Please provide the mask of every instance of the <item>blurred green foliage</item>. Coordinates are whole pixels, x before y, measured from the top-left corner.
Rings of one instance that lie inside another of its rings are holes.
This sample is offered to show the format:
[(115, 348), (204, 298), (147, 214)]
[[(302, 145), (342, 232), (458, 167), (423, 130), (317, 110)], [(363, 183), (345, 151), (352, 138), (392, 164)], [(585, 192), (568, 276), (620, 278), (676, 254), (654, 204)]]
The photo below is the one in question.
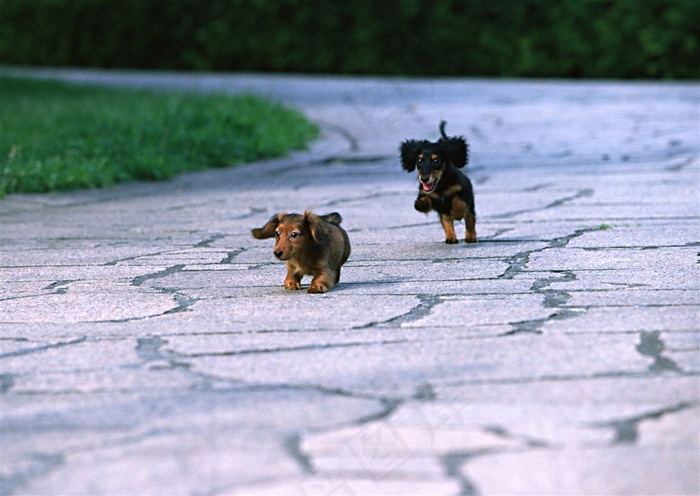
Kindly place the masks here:
[(0, 0), (0, 63), (11, 64), (165, 69), (375, 74), (392, 75), (697, 79), (700, 75), (700, 0), (357, 0), (346, 2), (313, 0)]

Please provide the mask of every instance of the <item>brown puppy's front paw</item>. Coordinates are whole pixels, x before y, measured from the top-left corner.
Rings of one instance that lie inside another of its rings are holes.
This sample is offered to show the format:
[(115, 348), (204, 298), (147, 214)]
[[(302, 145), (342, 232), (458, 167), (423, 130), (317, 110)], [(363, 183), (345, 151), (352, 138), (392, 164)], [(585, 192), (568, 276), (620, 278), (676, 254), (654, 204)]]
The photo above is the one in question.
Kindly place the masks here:
[(324, 293), (331, 289), (323, 285), (316, 283), (312, 283), (308, 289), (307, 293), (313, 294), (315, 294)]
[(458, 243), (458, 239), (455, 237), (447, 237), (445, 241), (446, 244), (456, 244)]
[(300, 290), (301, 288), (299, 281), (287, 279), (286, 281), (285, 279), (284, 287), (289, 290)]
[(426, 196), (420, 196), (415, 200), (414, 207), (417, 211), (425, 213), (430, 211), (432, 207), (430, 198)]

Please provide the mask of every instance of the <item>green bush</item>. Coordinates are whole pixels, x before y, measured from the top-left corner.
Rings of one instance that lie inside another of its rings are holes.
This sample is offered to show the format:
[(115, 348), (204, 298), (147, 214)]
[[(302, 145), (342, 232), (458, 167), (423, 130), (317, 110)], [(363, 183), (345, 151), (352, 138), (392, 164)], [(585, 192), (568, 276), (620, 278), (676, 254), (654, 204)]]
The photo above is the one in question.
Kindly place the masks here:
[(317, 0), (0, 0), (0, 62), (9, 64), (166, 69), (410, 75), (463, 76), (637, 78), (700, 78), (700, 2), (696, 0), (400, 0), (336, 2)]

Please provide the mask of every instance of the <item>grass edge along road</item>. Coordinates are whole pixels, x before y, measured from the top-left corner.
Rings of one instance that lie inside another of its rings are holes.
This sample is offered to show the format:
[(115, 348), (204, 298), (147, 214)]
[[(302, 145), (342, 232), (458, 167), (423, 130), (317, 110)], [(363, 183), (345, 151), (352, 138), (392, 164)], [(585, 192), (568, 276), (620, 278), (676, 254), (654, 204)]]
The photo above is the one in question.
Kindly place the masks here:
[(305, 149), (308, 143), (318, 137), (318, 127), (298, 111), (250, 94), (232, 95), (121, 89), (7, 77), (0, 77), (0, 197), (13, 193), (32, 193), (106, 187), (134, 180), (165, 180), (183, 172), (221, 167), (286, 155), (290, 150)]

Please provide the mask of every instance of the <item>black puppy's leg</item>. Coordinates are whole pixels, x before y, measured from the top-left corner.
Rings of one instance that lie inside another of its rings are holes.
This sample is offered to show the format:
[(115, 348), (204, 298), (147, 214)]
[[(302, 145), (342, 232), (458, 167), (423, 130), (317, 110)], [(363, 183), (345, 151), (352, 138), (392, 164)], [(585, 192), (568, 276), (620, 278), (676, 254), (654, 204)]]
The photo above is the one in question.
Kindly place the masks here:
[(415, 201), (414, 206), (415, 209), (420, 212), (425, 213), (429, 212), (431, 210), (432, 206), (430, 197), (423, 195), (419, 195)]
[(448, 244), (454, 244), (459, 243), (454, 229), (453, 220), (451, 216), (443, 214), (440, 214), (440, 218), (445, 234), (446, 240), (444, 241)]
[(477, 236), (475, 228), (475, 222), (476, 222), (474, 213), (469, 210), (467, 210), (465, 218), (466, 230), (465, 238), (465, 242), (470, 243), (475, 243), (477, 240)]
[(476, 242), (475, 220), (475, 216), (468, 205), (460, 197), (454, 197), (452, 202), (451, 211), (451, 217), (455, 220), (465, 220), (466, 227), (465, 242), (470, 243)]
[(465, 219), (468, 210), (467, 205), (461, 198), (455, 196), (452, 200), (451, 206), (450, 215), (454, 220), (460, 220)]

